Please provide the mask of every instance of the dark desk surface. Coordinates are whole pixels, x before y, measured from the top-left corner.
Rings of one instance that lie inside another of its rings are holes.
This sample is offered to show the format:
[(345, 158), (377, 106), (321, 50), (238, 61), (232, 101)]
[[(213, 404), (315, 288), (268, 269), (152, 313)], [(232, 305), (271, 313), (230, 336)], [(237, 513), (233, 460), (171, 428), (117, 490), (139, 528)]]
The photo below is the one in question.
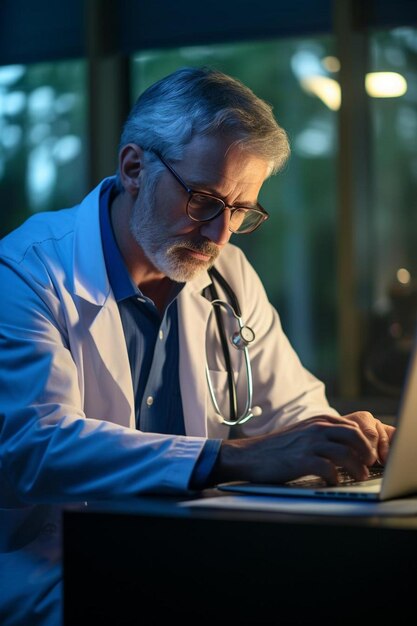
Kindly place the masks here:
[[(293, 515), (265, 512), (198, 509), (177, 506), (177, 499), (149, 497), (117, 502), (96, 502), (82, 508), (64, 510), (64, 626), (78, 626), (85, 623), (116, 626), (144, 624), (163, 624), (181, 620), (181, 624), (239, 623), (244, 624), (352, 624), (370, 619), (379, 625), (405, 623), (406, 611), (414, 610), (417, 578), (417, 518), (402, 517), (384, 518), (374, 517), (352, 518)], [(203, 495), (211, 496), (218, 492), (207, 491)]]
[(152, 496), (112, 501), (94, 501), (76, 506), (72, 505), (64, 512), (64, 521), (74, 517), (78, 519), (85, 515), (96, 516), (108, 516), (112, 515), (124, 517), (131, 516), (157, 516), (178, 518), (239, 521), (243, 520), (267, 523), (275, 523), (305, 525), (357, 526), (371, 528), (406, 529), (417, 531), (417, 516), (380, 516), (374, 515), (353, 517), (329, 515), (304, 515), (262, 510), (233, 510), (229, 508), (195, 507), (191, 506), (194, 499), (231, 496), (216, 489), (203, 491), (194, 497), (165, 497)]

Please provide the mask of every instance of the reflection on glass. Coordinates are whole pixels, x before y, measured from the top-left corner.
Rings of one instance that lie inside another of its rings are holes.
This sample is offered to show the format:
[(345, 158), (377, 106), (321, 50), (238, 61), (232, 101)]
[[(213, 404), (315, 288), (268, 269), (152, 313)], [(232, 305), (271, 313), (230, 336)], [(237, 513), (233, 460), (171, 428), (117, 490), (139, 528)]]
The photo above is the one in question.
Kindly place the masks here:
[(372, 244), (373, 252), (371, 285), (369, 287), (371, 294), (371, 302), (381, 311), (386, 307), (388, 300), (388, 288), (398, 269), (403, 267), (408, 269), (413, 279), (417, 279), (417, 70), (417, 29), (404, 28), (375, 33), (371, 41), (372, 71), (396, 72), (405, 78), (407, 89), (401, 97), (371, 98), (372, 134), (374, 151), (373, 200), (371, 219)]
[(391, 73), (402, 78), (407, 88), (395, 98), (388, 94), (370, 100), (373, 156), (372, 181), (372, 200), (368, 216), (362, 216), (364, 231), (368, 220), (369, 239), (363, 243), (366, 249), (361, 251), (362, 259), (368, 259), (368, 270), (361, 266), (362, 280), (365, 286), (367, 304), (369, 308), (368, 340), (364, 350), (365, 387), (368, 393), (389, 395), (399, 397), (417, 320), (417, 75), (417, 29), (400, 28), (391, 30), (375, 32), (371, 39), (371, 72)]
[(211, 65), (243, 81), (258, 95), (273, 105), (277, 120), (288, 132), (292, 148), (292, 156), (284, 171), (266, 182), (259, 199), (271, 214), (268, 224), (241, 241), (232, 236), (232, 242), (242, 247), (260, 275), (271, 300), (280, 313), (284, 328), (307, 367), (326, 380), (330, 390), (336, 378), (336, 262), (335, 239), (336, 217), (335, 180), (335, 158), (337, 154), (336, 113), (326, 100), (305, 89), (303, 81), (311, 71), (327, 80), (336, 80), (338, 68), (328, 60), (334, 57), (333, 40), (330, 36), (311, 39), (292, 39), (254, 43), (225, 44), (158, 51), (148, 51), (137, 55), (132, 62), (133, 99), (150, 84), (174, 70), (185, 65)]
[(407, 90), (407, 81), (402, 75), (396, 72), (370, 72), (365, 78), (365, 85), (368, 95), (372, 97), (399, 97), (405, 94)]
[(80, 61), (38, 64), (29, 66), (17, 65), (0, 67), (0, 199), (3, 209), (0, 219), (0, 236), (4, 235), (34, 212), (62, 208), (78, 201), (86, 190), (85, 144), (86, 128), (85, 63)]

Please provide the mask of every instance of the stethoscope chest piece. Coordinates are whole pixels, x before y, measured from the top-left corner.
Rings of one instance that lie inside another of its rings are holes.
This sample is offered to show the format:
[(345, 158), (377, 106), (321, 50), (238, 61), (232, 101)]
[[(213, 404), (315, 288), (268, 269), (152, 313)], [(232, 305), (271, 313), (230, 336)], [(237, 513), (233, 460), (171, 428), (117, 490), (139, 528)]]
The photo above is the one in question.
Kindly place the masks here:
[(248, 346), (252, 342), (253, 342), (255, 338), (255, 334), (253, 330), (249, 326), (241, 325), (238, 331), (234, 332), (231, 338), (231, 342), (233, 346), (237, 349), (243, 349)]

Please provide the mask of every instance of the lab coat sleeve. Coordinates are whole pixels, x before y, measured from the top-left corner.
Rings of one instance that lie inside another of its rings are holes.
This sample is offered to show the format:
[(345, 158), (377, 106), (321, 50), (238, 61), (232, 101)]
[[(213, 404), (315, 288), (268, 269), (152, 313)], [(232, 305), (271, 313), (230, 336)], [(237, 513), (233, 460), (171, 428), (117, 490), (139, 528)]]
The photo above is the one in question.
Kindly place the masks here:
[(2, 304), (0, 312), (0, 507), (15, 506), (19, 503), (61, 502), (131, 496), (142, 493), (185, 493), (197, 458), (205, 442), (205, 438), (172, 436), (139, 432), (104, 419), (84, 414), (79, 372), (73, 359), (62, 305), (42, 264), (37, 264), (35, 274), (22, 269), (21, 264), (5, 259), (0, 265), (0, 283), (2, 287)]
[[(278, 312), (270, 303), (260, 278), (241, 250), (231, 245), (230, 250), (219, 269), (233, 287), (238, 297), (244, 322), (254, 330), (256, 338), (249, 350), (252, 366), (254, 394), (253, 405), (261, 407), (263, 414), (252, 419), (240, 428), (240, 434), (248, 436), (278, 430), (302, 420), (319, 415), (338, 415), (337, 411), (330, 406), (326, 396), (324, 384), (312, 373), (305, 368), (283, 330)], [(242, 403), (246, 394), (246, 383), (240, 367), (238, 387)]]

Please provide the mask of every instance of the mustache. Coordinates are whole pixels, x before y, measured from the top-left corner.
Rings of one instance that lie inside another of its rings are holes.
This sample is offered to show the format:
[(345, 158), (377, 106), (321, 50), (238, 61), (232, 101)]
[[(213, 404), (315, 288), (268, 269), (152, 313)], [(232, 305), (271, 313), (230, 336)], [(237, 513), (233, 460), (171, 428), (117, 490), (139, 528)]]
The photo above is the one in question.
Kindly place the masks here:
[(194, 251), (200, 253), (211, 256), (215, 259), (219, 254), (220, 250), (218, 246), (210, 241), (204, 240), (197, 242), (190, 240), (184, 240), (177, 243), (172, 246), (172, 249), (186, 248)]

